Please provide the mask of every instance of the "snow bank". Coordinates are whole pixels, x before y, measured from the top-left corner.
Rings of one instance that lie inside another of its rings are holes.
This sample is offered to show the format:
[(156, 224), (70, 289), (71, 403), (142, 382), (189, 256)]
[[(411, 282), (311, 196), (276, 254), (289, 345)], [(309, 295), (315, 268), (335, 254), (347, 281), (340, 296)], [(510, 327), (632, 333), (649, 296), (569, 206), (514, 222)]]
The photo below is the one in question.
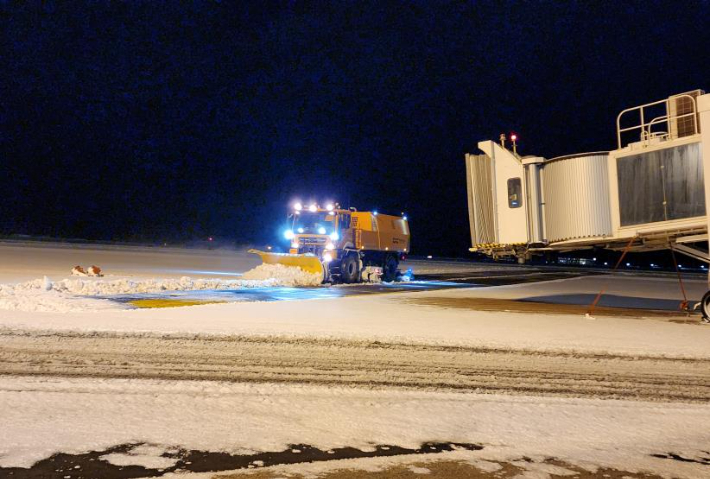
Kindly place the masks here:
[(71, 312), (102, 309), (121, 309), (126, 307), (114, 302), (106, 300), (106, 296), (159, 293), (174, 291), (229, 290), (247, 288), (313, 286), (320, 284), (322, 280), (321, 275), (308, 273), (298, 268), (293, 268), (280, 265), (269, 265), (263, 264), (244, 274), (243, 279), (232, 280), (215, 278), (197, 278), (183, 277), (178, 279), (166, 278), (133, 279), (127, 278), (113, 279), (75, 278), (52, 281), (46, 277), (17, 284), (0, 284), (0, 310), (8, 310), (38, 312)]

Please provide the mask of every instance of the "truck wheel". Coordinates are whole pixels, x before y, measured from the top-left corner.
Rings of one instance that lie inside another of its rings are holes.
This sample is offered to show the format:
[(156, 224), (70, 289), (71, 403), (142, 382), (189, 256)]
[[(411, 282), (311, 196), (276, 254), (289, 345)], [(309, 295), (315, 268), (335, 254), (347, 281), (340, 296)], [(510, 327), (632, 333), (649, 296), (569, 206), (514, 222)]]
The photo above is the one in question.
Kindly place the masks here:
[(383, 274), (382, 279), (386, 282), (393, 282), (396, 278), (398, 266), (398, 261), (395, 256), (389, 255), (391, 256), (386, 257), (383, 270)]
[(701, 312), (703, 318), (706, 322), (710, 321), (710, 290), (703, 295), (700, 306)]
[(341, 267), (341, 278), (344, 283), (354, 283), (358, 282), (359, 278), (359, 262), (357, 257), (353, 254), (349, 254), (342, 260)]

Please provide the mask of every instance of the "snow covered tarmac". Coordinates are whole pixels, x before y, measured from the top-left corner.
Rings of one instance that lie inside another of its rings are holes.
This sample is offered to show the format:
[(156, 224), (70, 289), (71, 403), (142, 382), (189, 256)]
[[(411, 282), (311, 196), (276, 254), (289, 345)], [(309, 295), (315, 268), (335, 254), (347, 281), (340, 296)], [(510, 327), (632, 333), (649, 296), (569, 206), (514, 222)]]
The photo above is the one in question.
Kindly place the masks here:
[[(578, 315), (474, 310), (434, 303), (479, 298), (508, 300), (585, 294), (599, 287), (599, 278), (576, 279), (488, 288), (411, 292), (326, 299), (219, 304), (162, 310), (88, 310), (69, 312), (0, 310), (0, 467), (27, 467), (55, 453), (81, 454), (126, 445), (148, 444), (140, 454), (101, 453), (96, 459), (114, 468), (101, 477), (140, 477), (164, 475), (173, 451), (240, 454), (287, 450), (293, 444), (305, 444), (322, 449), (352, 447), (368, 452), (382, 445), (415, 449), (427, 442), (480, 444), (482, 449), (438, 453), (431, 455), (488, 467), (481, 459), (518, 464), (531, 457), (529, 477), (547, 477), (553, 469), (544, 460), (556, 459), (592, 470), (603, 467), (691, 478), (705, 477), (710, 440), (707, 425), (710, 420), (710, 328), (685, 319), (600, 316), (594, 321)], [(132, 248), (88, 248), (93, 259), (84, 259), (87, 247), (0, 245), (0, 276), (4, 284), (15, 284), (47, 275), (59, 283), (73, 265), (98, 263), (108, 273), (137, 281), (178, 279), (185, 274), (176, 263), (187, 262), (190, 270), (207, 272), (200, 280), (233, 279), (254, 265), (237, 253), (218, 251), (148, 251)], [(609, 293), (672, 300), (678, 295), (671, 280), (633, 277), (612, 280)], [(380, 458), (343, 461), (342, 467), (386, 467), (409, 459)], [(285, 477), (299, 467), (307, 474), (320, 474), (335, 464), (279, 466), (272, 477)], [(451, 263), (440, 268), (482, 272), (492, 265)], [(50, 477), (83, 477), (80, 470), (54, 469)], [(127, 475), (108, 462), (142, 464)], [(688, 281), (692, 296), (704, 290), (703, 280)], [(195, 469), (174, 459), (182, 471), (226, 470), (211, 462), (213, 469)], [(518, 267), (502, 265), (499, 272)], [(678, 454), (686, 461), (667, 459)]]

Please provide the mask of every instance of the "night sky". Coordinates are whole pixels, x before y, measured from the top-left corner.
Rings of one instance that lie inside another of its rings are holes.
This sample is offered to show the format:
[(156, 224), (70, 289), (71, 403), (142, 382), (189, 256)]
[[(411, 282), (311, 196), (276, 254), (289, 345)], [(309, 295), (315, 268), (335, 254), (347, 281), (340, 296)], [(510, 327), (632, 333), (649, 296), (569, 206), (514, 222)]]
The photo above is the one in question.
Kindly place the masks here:
[(547, 156), (610, 149), (615, 145), (615, 117), (621, 109), (699, 87), (710, 91), (710, 2), (386, 2), (322, 2), (114, 2), (0, 3), (0, 234), (25, 234), (120, 241), (177, 242), (213, 236), (243, 243), (271, 243), (280, 234), (290, 200), (337, 200), (343, 205), (409, 215), (415, 254), (466, 255), (469, 241), (463, 153), (476, 151), (476, 142), (513, 131), (519, 133), (521, 153)]

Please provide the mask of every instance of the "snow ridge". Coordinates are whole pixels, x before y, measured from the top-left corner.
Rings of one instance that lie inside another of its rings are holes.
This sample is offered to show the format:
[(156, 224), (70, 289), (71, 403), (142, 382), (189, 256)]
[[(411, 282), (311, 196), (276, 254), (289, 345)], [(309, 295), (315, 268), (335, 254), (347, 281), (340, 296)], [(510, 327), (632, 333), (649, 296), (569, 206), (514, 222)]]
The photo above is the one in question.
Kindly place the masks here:
[(225, 290), (248, 288), (310, 286), (317, 286), (323, 281), (321, 275), (308, 273), (298, 268), (276, 265), (263, 264), (245, 273), (241, 279), (200, 278), (196, 280), (186, 276), (178, 279), (160, 278), (137, 279), (125, 278), (113, 279), (75, 278), (52, 281), (47, 277), (16, 284), (0, 284), (0, 310), (34, 311), (39, 312), (72, 312), (101, 309), (119, 309), (127, 307), (105, 299), (110, 296), (119, 295), (160, 293), (172, 291)]

